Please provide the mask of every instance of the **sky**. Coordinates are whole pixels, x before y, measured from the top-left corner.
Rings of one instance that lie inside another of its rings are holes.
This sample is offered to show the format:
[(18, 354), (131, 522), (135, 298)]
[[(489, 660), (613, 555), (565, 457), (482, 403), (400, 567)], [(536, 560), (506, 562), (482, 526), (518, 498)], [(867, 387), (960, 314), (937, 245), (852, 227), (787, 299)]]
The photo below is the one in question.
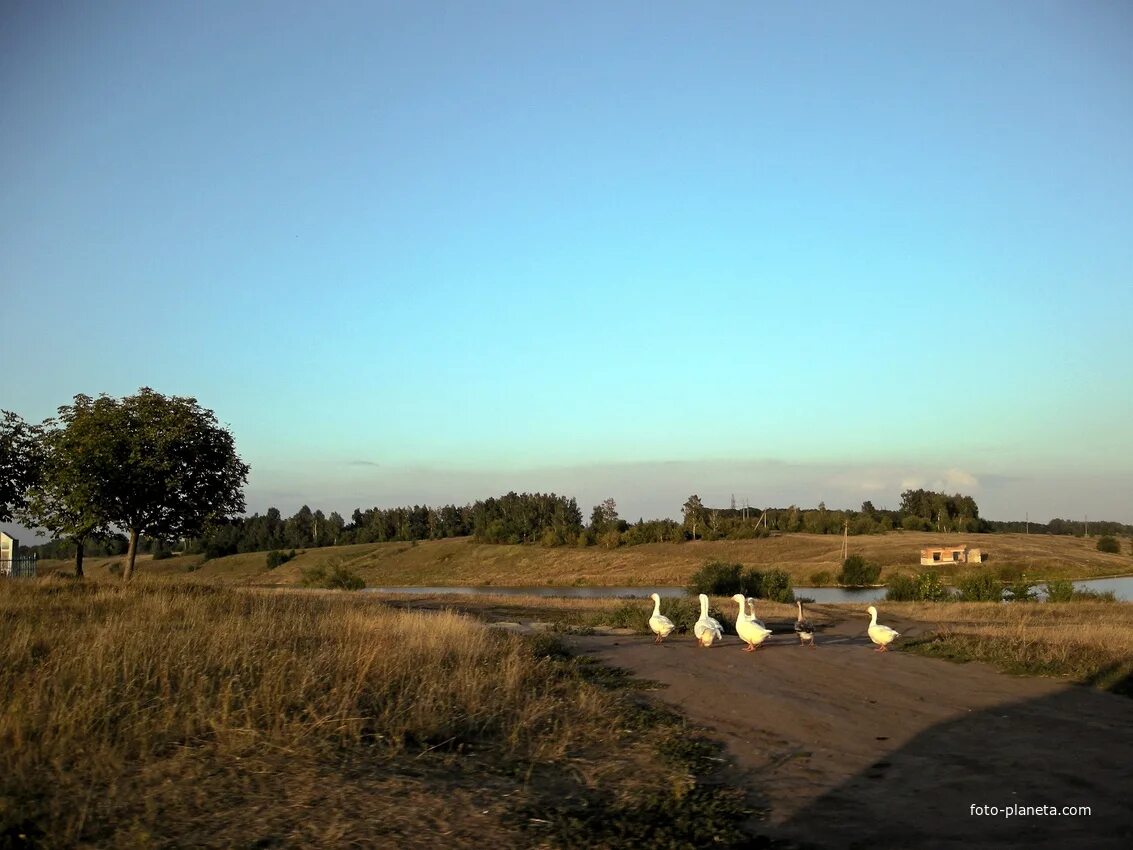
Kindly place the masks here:
[(899, 506), (901, 490), (918, 486), (972, 495), (989, 519), (1099, 518), (1133, 523), (1133, 5), (1113, 2), (618, 2), (44, 3), (3, 0), (0, 16), (0, 407), (39, 422), (77, 394), (127, 396), (142, 387), (195, 398), (229, 428), (250, 471), (248, 511), (322, 509), (469, 502), (515, 489), (575, 495), (583, 511), (612, 496), (624, 518), (675, 516), (693, 492), (707, 504)]

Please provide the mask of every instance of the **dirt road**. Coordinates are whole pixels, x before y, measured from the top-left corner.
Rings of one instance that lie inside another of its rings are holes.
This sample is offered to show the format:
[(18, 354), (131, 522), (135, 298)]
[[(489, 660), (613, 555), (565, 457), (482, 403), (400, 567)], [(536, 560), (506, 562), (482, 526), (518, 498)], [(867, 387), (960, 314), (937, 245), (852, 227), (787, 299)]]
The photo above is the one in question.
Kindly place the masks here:
[[(819, 636), (817, 650), (800, 648), (789, 623), (771, 624), (778, 632), (756, 653), (745, 653), (734, 636), (706, 651), (687, 638), (676, 638), (656, 647), (647, 636), (572, 636), (567, 642), (576, 650), (665, 686), (653, 694), (720, 738), (738, 765), (737, 777), (770, 812), (759, 830), (770, 836), (825, 848), (1125, 848), (1133, 846), (1133, 701), (1052, 680), (1013, 677), (979, 664), (962, 665), (895, 652), (875, 653), (865, 634), (866, 618), (836, 622)], [(1008, 806), (1089, 806), (1091, 814), (1005, 815)], [(972, 806), (998, 807), (999, 814), (973, 815)], [(915, 632), (911, 624), (887, 621), (902, 631)]]

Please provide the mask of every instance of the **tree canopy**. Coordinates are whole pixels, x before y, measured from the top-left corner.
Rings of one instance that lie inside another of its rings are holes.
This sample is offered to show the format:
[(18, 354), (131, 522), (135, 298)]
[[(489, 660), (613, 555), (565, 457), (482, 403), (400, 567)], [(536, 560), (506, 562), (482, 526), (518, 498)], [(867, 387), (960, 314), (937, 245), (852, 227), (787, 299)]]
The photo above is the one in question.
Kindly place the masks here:
[(42, 462), (42, 453), (39, 440), (40, 427), (28, 424), (16, 414), (5, 410), (0, 417), (0, 522), (6, 522), (13, 519), (17, 511), (24, 507), (28, 490), (38, 478)]
[[(232, 435), (218, 423), (212, 411), (202, 408), (194, 398), (166, 396), (144, 386), (137, 394), (119, 399), (102, 394), (96, 399), (77, 394), (72, 404), (59, 408), (58, 420), (65, 434), (51, 443), (60, 454), (55, 462), (69, 484), (79, 487), (88, 518), (125, 530), (129, 539), (124, 577), (132, 576), (140, 534), (168, 539), (199, 534), (209, 524), (243, 512), (245, 507), (243, 491), (249, 468), (236, 454)], [(42, 518), (64, 520), (72, 516), (62, 490), (44, 490), (46, 501)], [(66, 532), (58, 521), (49, 530)]]

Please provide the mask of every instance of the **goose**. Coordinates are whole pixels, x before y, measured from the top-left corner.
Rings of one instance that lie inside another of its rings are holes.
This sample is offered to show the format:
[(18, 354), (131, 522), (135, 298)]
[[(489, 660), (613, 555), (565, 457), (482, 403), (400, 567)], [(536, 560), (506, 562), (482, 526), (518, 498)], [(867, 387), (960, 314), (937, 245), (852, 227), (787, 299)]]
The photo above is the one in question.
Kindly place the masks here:
[(752, 622), (763, 628), (767, 628), (766, 624), (755, 615), (755, 605), (756, 599), (749, 597), (746, 600), (747, 610), (748, 612), (746, 616)]
[(671, 620), (660, 613), (660, 598), (658, 593), (655, 592), (650, 595), (654, 603), (654, 610), (648, 621), (650, 628), (655, 634), (655, 643), (659, 644), (674, 630), (675, 626)]
[(812, 649), (816, 646), (814, 638), (814, 629), (809, 620), (804, 620), (801, 604), (801, 600), (795, 600), (799, 611), (795, 625), (795, 632), (800, 636), (800, 645), (808, 643)]
[(702, 592), (699, 596), (700, 608), (700, 617), (693, 627), (694, 634), (702, 647), (710, 647), (715, 640), (721, 640), (723, 636), (723, 628), (719, 621), (708, 615), (708, 596)]
[(900, 633), (889, 627), (877, 623), (877, 609), (873, 606), (869, 606), (867, 610), (871, 616), (871, 620), (868, 630), (868, 634), (872, 642), (878, 645), (877, 651), (887, 651), (887, 645), (893, 641)]
[(739, 607), (736, 620), (736, 628), (738, 636), (748, 645), (744, 651), (752, 652), (773, 632), (753, 622), (744, 614), (745, 598), (742, 594), (736, 594), (732, 597)]

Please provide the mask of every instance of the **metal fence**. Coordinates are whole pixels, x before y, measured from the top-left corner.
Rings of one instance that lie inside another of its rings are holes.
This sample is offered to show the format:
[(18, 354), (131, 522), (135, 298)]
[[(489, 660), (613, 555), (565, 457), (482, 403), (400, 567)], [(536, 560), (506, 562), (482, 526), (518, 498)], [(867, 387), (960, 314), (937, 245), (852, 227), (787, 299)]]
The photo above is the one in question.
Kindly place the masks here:
[(33, 556), (24, 556), (11, 559), (0, 559), (0, 576), (4, 577), (19, 578), (27, 577), (34, 578), (36, 575), (36, 558)]

